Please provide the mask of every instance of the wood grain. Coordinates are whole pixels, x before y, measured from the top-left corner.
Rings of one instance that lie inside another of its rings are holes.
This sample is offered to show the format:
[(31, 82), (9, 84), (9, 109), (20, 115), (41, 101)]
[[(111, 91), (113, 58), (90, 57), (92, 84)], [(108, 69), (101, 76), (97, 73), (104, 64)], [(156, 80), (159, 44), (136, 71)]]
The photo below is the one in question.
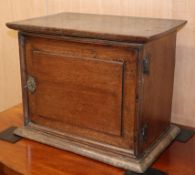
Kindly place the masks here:
[(194, 92), (195, 81), (194, 76), (190, 76), (193, 74), (194, 70), (193, 68), (195, 64), (195, 44), (194, 40), (195, 32), (195, 15), (194, 10), (195, 4), (194, 0), (172, 0), (174, 1), (166, 0), (162, 1), (150, 0), (114, 0), (110, 1), (94, 0), (93, 2), (89, 0), (75, 0), (70, 2), (62, 0), (48, 0), (48, 13), (51, 14), (64, 11), (104, 14), (105, 14), (146, 17), (164, 18), (179, 19), (183, 19), (188, 20), (187, 26), (180, 32), (178, 34), (176, 54), (176, 63), (174, 91), (173, 97), (172, 120), (174, 122), (191, 126), (195, 126), (194, 113), (195, 115), (194, 106), (195, 97)]
[(54, 35), (78, 37), (97, 39), (101, 39), (114, 41), (127, 42), (137, 42), (142, 43), (147, 42), (151, 40), (157, 39), (168, 34), (172, 32), (178, 31), (181, 27), (185, 25), (187, 21), (183, 20), (168, 20), (164, 19), (144, 18), (130, 17), (120, 16), (87, 14), (75, 13), (61, 13), (37, 18), (14, 22), (10, 22), (6, 24), (9, 28), (21, 31), (35, 33)]
[[(171, 107), (175, 58), (176, 33), (187, 22), (183, 20), (174, 20), (142, 18), (74, 13), (61, 13), (59, 14), (7, 23), (8, 28), (19, 30), (20, 55), (25, 118), (26, 122), (24, 128), (17, 129), (15, 133), (20, 136), (31, 139), (98, 160), (116, 166), (142, 173), (146, 170), (160, 153), (167, 147), (180, 131), (176, 126), (170, 126)], [(35, 92), (29, 86), (28, 77), (34, 77)], [(144, 69), (146, 57), (151, 61), (148, 74)], [(167, 80), (166, 86), (162, 89), (165, 80)], [(102, 28), (108, 25), (112, 28)], [(90, 24), (94, 27), (89, 28)]]
[(153, 143), (155, 139), (169, 127), (171, 118), (171, 113), (173, 90), (174, 73), (175, 61), (175, 52), (176, 38), (176, 34), (173, 33), (163, 38), (154, 41), (147, 44), (144, 49), (144, 58), (148, 58), (150, 62), (149, 66), (150, 70), (148, 74), (143, 74), (142, 80), (143, 84), (142, 96), (141, 109), (141, 116), (140, 122), (141, 126), (147, 125), (146, 132), (146, 136), (144, 144), (141, 144), (142, 149), (147, 147)]
[[(6, 166), (13, 169), (19, 173), (27, 175), (33, 174), (34, 175), (43, 175), (41, 174), (50, 175), (54, 174), (57, 175), (73, 175), (82, 173), (86, 175), (92, 175), (90, 174), (99, 175), (111, 175), (109, 174), (118, 175), (122, 175), (124, 171), (120, 169), (89, 159), (66, 151), (62, 151), (39, 143), (24, 139), (16, 144), (11, 144), (6, 142), (0, 141), (0, 161)], [(0, 129), (3, 130), (11, 125), (22, 126), (22, 110), (21, 105), (10, 110), (0, 113), (1, 122), (0, 123)]]
[[(25, 44), (21, 45), (25, 54), (21, 55), (22, 69), (22, 75), (28, 73), (34, 76), (37, 80), (38, 85), (37, 91), (33, 94), (24, 95), (26, 104), (30, 98), (30, 106), (29, 115), (26, 111), (26, 118), (32, 118), (33, 122), (79, 136), (109, 144), (132, 150), (134, 146), (134, 130), (133, 126), (135, 122), (135, 101), (136, 91), (137, 53), (135, 49), (141, 45), (124, 43), (99, 41), (95, 40), (87, 40), (88, 43), (83, 43), (87, 39), (79, 38), (68, 38), (40, 35), (35, 35), (24, 33), (23, 36)], [(33, 57), (34, 53), (46, 53), (38, 59)], [(25, 84), (27, 79), (23, 77), (23, 92), (26, 92)], [(78, 114), (77, 107), (83, 104), (85, 104)], [(52, 84), (48, 87), (44, 87), (44, 82)], [(73, 100), (66, 102), (67, 97)], [(43, 61), (46, 55), (47, 62)], [(49, 70), (52, 70), (53, 74), (49, 73)], [(92, 99), (97, 103), (91, 103)], [(38, 98), (40, 94), (43, 98)], [(47, 72), (43, 71), (42, 66)], [(79, 84), (82, 86), (75, 85), (75, 83)], [(76, 77), (77, 81), (73, 82)], [(91, 110), (90, 106), (95, 109)], [(48, 89), (50, 95), (48, 97)], [(53, 100), (49, 100), (52, 96)], [(58, 110), (54, 110), (57, 106)], [(104, 115), (109, 113), (112, 115)], [(25, 62), (27, 63), (27, 69), (26, 67)], [(58, 87), (61, 83), (61, 88)], [(69, 115), (73, 116), (70, 119)], [(107, 126), (112, 120), (112, 123)], [(56, 61), (60, 61), (58, 64)], [(78, 70), (82, 71), (78, 73)], [(70, 78), (72, 75), (74, 78)], [(39, 84), (41, 88), (39, 90)], [(53, 90), (51, 87), (55, 87)], [(41, 66), (44, 64), (48, 65)], [(77, 76), (74, 75), (76, 72)], [(53, 62), (55, 66), (53, 67)], [(125, 66), (125, 71), (123, 70)]]
[[(56, 149), (39, 143), (24, 139), (21, 140), (21, 141), (15, 144), (8, 143), (0, 140), (0, 162), (6, 166), (21, 174), (30, 175), (54, 175), (74, 175), (79, 174), (92, 175), (123, 175), (125, 171), (121, 169), (116, 168), (109, 165), (98, 162), (69, 152)], [(182, 143), (174, 142), (159, 158), (152, 166), (166, 172), (171, 175), (185, 175), (186, 173), (190, 175), (194, 173), (195, 155), (195, 136), (190, 141), (184, 144)], [(22, 113), (22, 109), (21, 105), (20, 105), (8, 110), (0, 113), (1, 122), (0, 123), (0, 130), (3, 130), (8, 127), (12, 125), (21, 126), (23, 118)]]
[(80, 12), (85, 13), (106, 14), (119, 15), (132, 16), (151, 17), (160, 18), (183, 19), (188, 20), (187, 26), (178, 34), (176, 54), (176, 66), (172, 116), (172, 121), (191, 126), (195, 126), (194, 115), (195, 114), (194, 107), (195, 96), (194, 91), (195, 82), (193, 74), (195, 61), (195, 44), (194, 40), (195, 32), (195, 17), (194, 8), (195, 4), (194, 0), (172, 0), (174, 1), (166, 0), (162, 1), (150, 0), (113, 0), (109, 1), (95, 0), (92, 1), (88, 0), (39, 0), (41, 1), (33, 0), (27, 1), (23, 0), (13, 1), (15, 0), (0, 1), (0, 28), (1, 32), (0, 43), (1, 41), (0, 48), (1, 61), (0, 68), (0, 93), (3, 100), (0, 100), (0, 111), (21, 101), (21, 93), (19, 75), (19, 65), (17, 53), (17, 38), (16, 33), (5, 28), (5, 22), (16, 20), (47, 14), (52, 14), (60, 12)]
[[(33, 75), (36, 79), (38, 85), (35, 93), (30, 96), (30, 108), (32, 114), (37, 114), (31, 119), (37, 121), (38, 121), (37, 117), (45, 117), (51, 120), (52, 123), (56, 122), (60, 122), (76, 126), (78, 126), (118, 136), (121, 136), (121, 126), (122, 116), (121, 112), (122, 102), (122, 95), (123, 67), (123, 62), (112, 61), (84, 58), (79, 59), (79, 54), (77, 57), (73, 58), (58, 54), (54, 55), (51, 53), (37, 51), (33, 51), (32, 60), (27, 61), (32, 63), (32, 67), (28, 69), (29, 75)], [(106, 121), (112, 121), (108, 126)]]
[(0, 174), (3, 175), (22, 175), (22, 174), (16, 171), (9, 167), (8, 167), (2, 163), (0, 161)]

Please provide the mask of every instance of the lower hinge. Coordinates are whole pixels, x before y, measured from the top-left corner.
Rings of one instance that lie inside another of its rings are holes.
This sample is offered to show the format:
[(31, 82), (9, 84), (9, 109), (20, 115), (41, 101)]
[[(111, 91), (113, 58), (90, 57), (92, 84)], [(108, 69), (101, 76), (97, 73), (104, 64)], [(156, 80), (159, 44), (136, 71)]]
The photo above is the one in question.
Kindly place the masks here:
[(146, 124), (148, 123), (144, 124), (142, 128), (140, 130), (139, 137), (140, 143), (144, 143), (147, 139), (148, 131), (148, 124)]

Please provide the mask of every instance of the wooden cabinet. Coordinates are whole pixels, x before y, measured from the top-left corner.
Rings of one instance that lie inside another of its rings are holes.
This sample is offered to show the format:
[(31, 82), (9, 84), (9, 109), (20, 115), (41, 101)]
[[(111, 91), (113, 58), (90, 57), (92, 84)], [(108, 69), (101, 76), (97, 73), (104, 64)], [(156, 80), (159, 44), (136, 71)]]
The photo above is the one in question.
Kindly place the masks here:
[(184, 25), (187, 21), (109, 16), (69, 13), (60, 14), (10, 23), (6, 23), (9, 28), (19, 30), (19, 39), (24, 112), (24, 127), (16, 130), (16, 134), (31, 139), (82, 155), (119, 167), (142, 173), (168, 145), (179, 132), (179, 128), (170, 124), (175, 57), (176, 31)]

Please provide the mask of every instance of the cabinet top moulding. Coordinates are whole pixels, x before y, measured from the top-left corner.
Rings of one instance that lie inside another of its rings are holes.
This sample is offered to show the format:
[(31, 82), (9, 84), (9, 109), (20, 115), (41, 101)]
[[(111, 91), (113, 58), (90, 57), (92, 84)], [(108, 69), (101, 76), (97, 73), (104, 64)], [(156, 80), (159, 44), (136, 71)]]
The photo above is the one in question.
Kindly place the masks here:
[(44, 34), (65, 36), (80, 37), (84, 38), (99, 39), (114, 41), (125, 42), (135, 42), (143, 43), (147, 42), (151, 40), (157, 39), (163, 36), (176, 31), (180, 29), (188, 21), (182, 20), (161, 19), (149, 18), (132, 17), (122, 16), (100, 15), (91, 14), (69, 13), (61, 13), (52, 15), (14, 22), (7, 23), (7, 26), (10, 28), (26, 32)]

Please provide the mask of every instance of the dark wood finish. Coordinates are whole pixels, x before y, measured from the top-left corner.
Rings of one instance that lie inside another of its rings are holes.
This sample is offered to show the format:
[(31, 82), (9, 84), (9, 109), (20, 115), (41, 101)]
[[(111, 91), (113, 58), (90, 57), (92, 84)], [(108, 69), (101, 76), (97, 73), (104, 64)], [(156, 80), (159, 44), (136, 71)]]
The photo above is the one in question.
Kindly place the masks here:
[(128, 17), (120, 16), (99, 15), (89, 14), (67, 13), (61, 13), (59, 14), (32, 19), (11, 23), (7, 23), (8, 27), (13, 29), (20, 30), (33, 33), (38, 33), (55, 35), (70, 36), (87, 38), (102, 39), (116, 41), (139, 42), (146, 42), (150, 40), (156, 39), (165, 35), (172, 32), (176, 31), (187, 22), (183, 20), (172, 20), (164, 19), (144, 18)]
[[(60, 175), (74, 175), (79, 174), (92, 175), (123, 175), (125, 171), (120, 169), (80, 156), (75, 154), (50, 147), (30, 140), (23, 139), (15, 144), (8, 143), (0, 140), (0, 161), (2, 165), (0, 168), (5, 168), (11, 169), (11, 171), (18, 172), (17, 174), (34, 175), (47, 175), (51, 174)], [(189, 142), (185, 143), (174, 142), (157, 160), (153, 165), (154, 168), (157, 168), (168, 173), (170, 175), (194, 175), (195, 153), (195, 136)], [(13, 125), (22, 126), (23, 120), (23, 116), (21, 104), (8, 110), (0, 113), (0, 131), (1, 131)], [(4, 170), (1, 169), (0, 172)], [(9, 170), (9, 175), (11, 175)]]
[[(20, 55), (22, 82), (24, 109), (25, 127), (15, 131), (19, 135), (32, 139), (102, 161), (112, 165), (140, 172), (146, 171), (146, 169), (174, 138), (179, 132), (178, 128), (170, 125), (171, 107), (173, 84), (175, 56), (176, 32), (187, 22), (182, 20), (151, 19), (141, 18), (94, 15), (67, 13), (63, 13), (55, 15), (6, 24), (8, 27), (19, 30)], [(29, 77), (33, 77), (36, 84), (35, 91), (30, 89), (28, 81)], [(51, 137), (49, 143), (46, 137)]]
[(160, 39), (150, 42), (146, 44), (143, 51), (144, 53), (144, 58), (149, 58), (150, 63), (149, 68), (150, 72), (147, 74), (143, 74), (142, 80), (143, 82), (142, 92), (140, 93), (142, 100), (141, 104), (140, 117), (140, 129), (147, 125), (146, 137), (144, 143), (140, 143), (140, 149), (139, 153), (143, 155), (143, 151), (150, 147), (161, 134), (169, 128), (171, 117), (172, 94), (173, 92), (174, 70), (175, 64), (175, 54), (176, 34), (174, 33)]
[[(131, 139), (134, 138), (134, 128), (129, 126), (134, 125), (136, 88), (137, 82), (136, 78), (137, 66), (137, 50), (131, 46), (112, 46), (112, 44), (94, 44), (92, 40), (90, 44), (74, 41), (74, 37), (71, 41), (61, 40), (57, 39), (45, 39), (41, 36), (32, 36), (28, 33), (21, 36), (25, 42), (24, 47), (25, 56), (20, 58), (26, 62), (27, 67), (23, 65), (26, 74), (34, 76), (38, 84), (36, 92), (32, 94), (28, 93), (24, 98), (28, 99), (29, 103), (29, 114), (32, 122), (60, 130), (69, 133), (74, 134), (113, 145), (132, 150), (133, 152), (134, 141)], [(79, 118), (75, 113), (79, 106), (84, 104), (85, 108), (80, 109), (79, 114), (83, 112), (83, 116)], [(60, 119), (56, 119), (48, 118), (49, 113), (54, 117)], [(99, 133), (97, 127), (102, 127)], [(24, 87), (23, 91), (26, 91), (26, 84)], [(68, 70), (65, 75), (63, 70)], [(71, 109), (72, 111), (71, 117), (69, 117)], [(116, 133), (114, 133), (114, 126), (116, 129)], [(66, 85), (67, 89), (62, 88)], [(97, 112), (100, 113), (97, 117)], [(25, 84), (25, 77), (23, 83)], [(108, 115), (109, 110), (111, 113)], [(43, 83), (47, 85), (45, 87)], [(100, 123), (98, 125), (98, 119)]]
[[(122, 102), (122, 94), (123, 66), (123, 62), (92, 59), (88, 58), (82, 58), (80, 59), (63, 55), (56, 54), (39, 51), (32, 51), (32, 56), (28, 61), (32, 63), (32, 65), (28, 65), (28, 74), (37, 77), (36, 79), (38, 86), (35, 94), (29, 94), (30, 107), (32, 115), (31, 120), (37, 123), (39, 117), (47, 120), (51, 120), (51, 123), (57, 122), (65, 123), (69, 125), (78, 126), (84, 128), (90, 129), (112, 135), (121, 136), (121, 126), (122, 116), (121, 112)], [(108, 126), (107, 121), (112, 121)], [(63, 127), (58, 129), (63, 130)]]
[(2, 163), (0, 161), (0, 174), (3, 175), (23, 175), (21, 174), (9, 167), (8, 167)]

